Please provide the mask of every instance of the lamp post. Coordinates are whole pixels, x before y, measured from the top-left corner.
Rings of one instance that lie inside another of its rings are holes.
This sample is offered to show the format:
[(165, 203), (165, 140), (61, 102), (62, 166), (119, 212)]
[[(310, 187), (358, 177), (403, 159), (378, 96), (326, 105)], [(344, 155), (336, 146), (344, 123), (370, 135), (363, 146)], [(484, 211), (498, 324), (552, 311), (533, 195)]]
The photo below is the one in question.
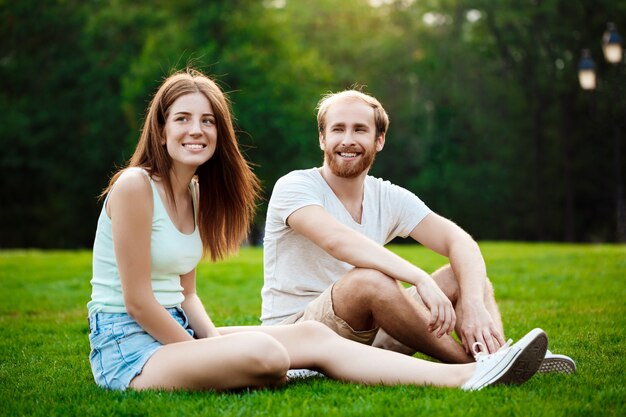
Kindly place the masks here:
[[(621, 127), (622, 122), (619, 112), (621, 111), (619, 90), (617, 87), (612, 89), (613, 99), (610, 107), (612, 112), (614, 133), (614, 160), (616, 219), (616, 238), (618, 242), (626, 242), (626, 204), (624, 196), (623, 178), (622, 174)], [(608, 23), (607, 28), (602, 37), (602, 48), (604, 57), (607, 63), (614, 67), (614, 72), (617, 73), (620, 65), (623, 64), (623, 50), (622, 39), (618, 32), (615, 23)], [(597, 85), (597, 77), (595, 69), (595, 65), (588, 49), (583, 49), (578, 68), (579, 83), (582, 89), (587, 90), (595, 90)], [(616, 79), (615, 84), (619, 85), (621, 81)]]
[[(626, 205), (624, 197), (624, 192), (622, 170), (621, 137), (621, 118), (618, 112), (621, 106), (617, 105), (621, 99), (616, 87), (614, 93), (616, 98), (611, 106), (614, 120), (614, 164), (616, 188), (616, 229), (618, 242), (626, 242)], [(605, 60), (615, 68), (614, 71), (617, 72), (618, 66), (622, 63), (623, 53), (622, 39), (618, 32), (615, 23), (608, 23), (607, 28), (602, 37), (602, 47)], [(620, 82), (619, 78), (616, 83)]]
[(622, 39), (618, 32), (614, 23), (607, 23), (607, 30), (604, 32), (602, 40), (602, 47), (604, 56), (607, 62), (614, 65), (622, 62), (623, 51), (622, 44)]
[(578, 76), (580, 85), (582, 89), (587, 90), (595, 90), (596, 86), (596, 79), (595, 64), (591, 57), (590, 51), (587, 49), (583, 49), (579, 63), (578, 68)]

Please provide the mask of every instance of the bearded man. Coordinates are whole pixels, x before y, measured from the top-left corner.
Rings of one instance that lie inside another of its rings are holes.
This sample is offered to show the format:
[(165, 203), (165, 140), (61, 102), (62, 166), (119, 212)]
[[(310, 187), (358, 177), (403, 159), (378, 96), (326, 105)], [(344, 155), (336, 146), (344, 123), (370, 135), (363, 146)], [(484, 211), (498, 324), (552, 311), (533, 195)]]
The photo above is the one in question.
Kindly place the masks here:
[[(420, 352), (447, 363), (464, 363), (472, 361), (478, 352), (493, 353), (506, 344), (502, 321), (479, 246), (471, 236), (453, 222), (435, 213), (412, 192), (367, 174), (377, 154), (383, 149), (389, 122), (388, 115), (378, 100), (359, 91), (349, 90), (323, 97), (318, 106), (319, 143), (324, 155), (323, 167), (290, 172), (276, 182), (269, 204), (264, 239), (264, 275), (262, 320), (265, 325), (285, 324), (308, 320), (320, 321), (342, 336), (352, 340), (410, 354)], [(385, 244), (398, 236), (411, 238), (448, 259), (449, 264), (430, 274), (385, 248)], [(569, 357), (548, 353), (539, 371), (573, 372), (576, 364)], [(455, 330), (461, 344), (451, 336)], [(406, 290), (401, 282), (410, 284)]]

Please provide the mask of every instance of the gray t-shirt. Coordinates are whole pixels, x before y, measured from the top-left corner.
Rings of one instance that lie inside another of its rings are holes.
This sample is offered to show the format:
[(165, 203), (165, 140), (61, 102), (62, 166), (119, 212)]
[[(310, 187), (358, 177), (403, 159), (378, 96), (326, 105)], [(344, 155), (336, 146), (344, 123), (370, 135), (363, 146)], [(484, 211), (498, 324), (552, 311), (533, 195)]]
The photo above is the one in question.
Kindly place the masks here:
[(305, 206), (316, 205), (320, 206), (341, 223), (383, 245), (398, 236), (406, 237), (431, 210), (419, 198), (409, 191), (378, 178), (367, 176), (365, 181), (361, 223), (356, 223), (321, 175), (319, 167), (306, 170), (294, 171), (280, 178), (275, 185), (268, 207), (264, 243), (264, 285), (262, 291), (262, 323), (273, 325), (294, 314), (304, 310), (306, 306), (327, 288), (354, 267), (334, 258), (308, 239), (291, 229), (287, 224), (288, 217), (297, 210)]

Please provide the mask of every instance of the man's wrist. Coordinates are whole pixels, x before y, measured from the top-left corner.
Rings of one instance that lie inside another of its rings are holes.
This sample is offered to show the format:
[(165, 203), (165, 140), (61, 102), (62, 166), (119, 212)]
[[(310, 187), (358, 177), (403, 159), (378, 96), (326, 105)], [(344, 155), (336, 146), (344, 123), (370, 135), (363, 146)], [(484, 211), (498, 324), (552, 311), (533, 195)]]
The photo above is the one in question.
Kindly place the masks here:
[(425, 284), (431, 281), (432, 281), (432, 277), (426, 273), (421, 271), (419, 271), (415, 276), (413, 279), (412, 285), (416, 286), (417, 287), (423, 284)]
[(484, 304), (484, 299), (481, 297), (477, 295), (471, 294), (473, 295), (465, 295), (465, 297), (462, 293), (459, 297), (459, 301), (461, 305), (465, 308), (467, 307), (472, 308), (474, 308), (478, 306), (483, 306)]

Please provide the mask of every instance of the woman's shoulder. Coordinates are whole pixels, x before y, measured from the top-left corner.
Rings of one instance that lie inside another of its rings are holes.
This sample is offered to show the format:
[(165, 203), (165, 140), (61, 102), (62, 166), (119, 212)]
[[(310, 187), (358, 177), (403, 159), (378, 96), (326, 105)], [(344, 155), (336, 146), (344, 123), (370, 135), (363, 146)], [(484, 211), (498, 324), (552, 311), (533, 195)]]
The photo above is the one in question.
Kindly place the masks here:
[(149, 213), (152, 208), (153, 200), (152, 191), (149, 178), (147, 174), (144, 170), (135, 168), (127, 168), (120, 173), (108, 194), (105, 206), (108, 214), (111, 219), (119, 213), (142, 212)]
[(151, 192), (150, 179), (149, 175), (143, 168), (131, 167), (123, 170), (116, 181), (113, 191), (124, 194), (131, 193), (147, 193)]

